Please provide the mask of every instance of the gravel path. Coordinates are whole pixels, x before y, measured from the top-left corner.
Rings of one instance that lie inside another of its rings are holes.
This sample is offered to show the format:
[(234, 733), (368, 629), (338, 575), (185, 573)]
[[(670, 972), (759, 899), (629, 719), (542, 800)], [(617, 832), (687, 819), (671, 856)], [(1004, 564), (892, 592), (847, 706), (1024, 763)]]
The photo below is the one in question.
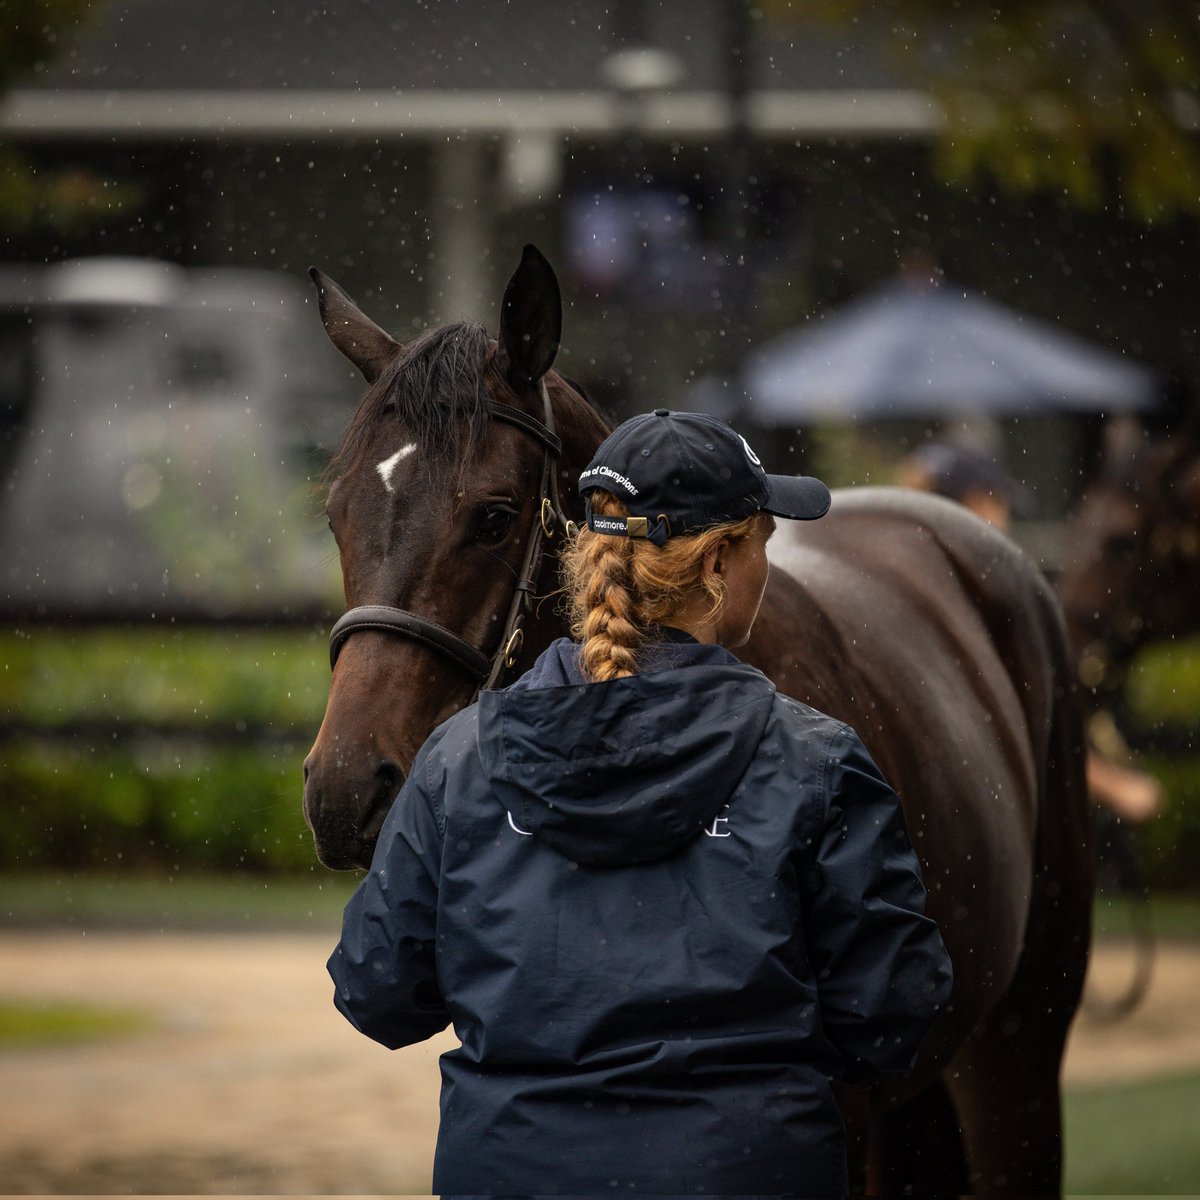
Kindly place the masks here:
[[(438, 1054), (452, 1043), (449, 1035), (393, 1054), (357, 1035), (333, 1009), (324, 963), (334, 938), (323, 935), (183, 935), (42, 933), (0, 933), (0, 1000), (62, 1000), (138, 1010), (153, 1019), (148, 1031), (78, 1045), (5, 1052), (0, 1061), (0, 1193), (275, 1193), (427, 1194), (437, 1116)], [(1200, 1068), (1200, 946), (1161, 947), (1148, 1002), (1130, 1019), (1110, 1026), (1084, 1018), (1078, 1024), (1067, 1063), (1068, 1082), (1097, 1083)], [(1114, 993), (1129, 970), (1128, 950), (1108, 944), (1097, 953), (1095, 972), (1106, 993)]]

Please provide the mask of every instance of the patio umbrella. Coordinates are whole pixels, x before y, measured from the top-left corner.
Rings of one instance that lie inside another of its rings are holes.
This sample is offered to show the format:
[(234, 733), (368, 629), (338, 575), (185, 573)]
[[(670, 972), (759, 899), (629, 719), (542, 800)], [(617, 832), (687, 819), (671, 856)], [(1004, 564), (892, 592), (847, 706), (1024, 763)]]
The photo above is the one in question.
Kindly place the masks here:
[(933, 283), (901, 278), (768, 344), (748, 357), (742, 379), (748, 413), (762, 422), (783, 424), (821, 417), (1006, 416), (1050, 412), (1127, 411), (1146, 407), (1155, 401), (1159, 383), (1150, 369), (949, 282)]

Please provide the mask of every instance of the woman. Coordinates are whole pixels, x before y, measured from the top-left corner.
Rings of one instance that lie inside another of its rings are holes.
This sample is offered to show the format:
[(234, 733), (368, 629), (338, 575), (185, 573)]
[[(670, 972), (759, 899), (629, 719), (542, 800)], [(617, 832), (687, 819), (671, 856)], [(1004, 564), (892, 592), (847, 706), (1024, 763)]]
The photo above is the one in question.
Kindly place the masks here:
[(463, 1045), (442, 1057), (442, 1114), (433, 1184), (440, 1193), (521, 1194), (841, 1195), (846, 1187), (843, 1134), (830, 1083), (906, 1068), (949, 991), (950, 969), (937, 929), (924, 915), (924, 892), (897, 799), (850, 728), (776, 692), (767, 678), (729, 653), (748, 639), (769, 574), (765, 548), (776, 518), (815, 519), (828, 510), (829, 491), (815, 478), (768, 476), (742, 437), (717, 419), (660, 409), (619, 426), (580, 478), (588, 517), (564, 563), (577, 640), (558, 640), (512, 688), (491, 692), (438, 728), (420, 752), (380, 837), (372, 868), (346, 909), (342, 940), (330, 961), (338, 1007), (361, 1031), (392, 1048), (429, 1037), (451, 1021)]

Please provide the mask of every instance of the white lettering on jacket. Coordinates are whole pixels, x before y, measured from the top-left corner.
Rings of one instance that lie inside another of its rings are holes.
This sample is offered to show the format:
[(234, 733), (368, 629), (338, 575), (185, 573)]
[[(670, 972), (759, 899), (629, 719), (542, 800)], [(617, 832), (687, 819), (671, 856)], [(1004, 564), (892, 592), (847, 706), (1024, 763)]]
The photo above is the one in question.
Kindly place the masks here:
[(511, 813), (507, 813), (508, 822), (513, 831), (523, 836), (533, 836), (531, 832), (523, 830), (517, 827), (514, 821)]
[(722, 808), (709, 827), (704, 827), (704, 833), (710, 837), (729, 837), (733, 834), (729, 831), (721, 832), (720, 827), (729, 825), (728, 818), (720, 815), (729, 811), (729, 805), (725, 804)]
[[(710, 826), (704, 827), (703, 832), (710, 837), (724, 838), (732, 836), (731, 830), (722, 831), (721, 827), (729, 824), (728, 818), (717, 814)], [(522, 836), (533, 836), (531, 832), (523, 830), (516, 825), (511, 812), (506, 812), (508, 823), (511, 829), (516, 833)], [(723, 813), (729, 811), (729, 805), (725, 805), (720, 811)]]

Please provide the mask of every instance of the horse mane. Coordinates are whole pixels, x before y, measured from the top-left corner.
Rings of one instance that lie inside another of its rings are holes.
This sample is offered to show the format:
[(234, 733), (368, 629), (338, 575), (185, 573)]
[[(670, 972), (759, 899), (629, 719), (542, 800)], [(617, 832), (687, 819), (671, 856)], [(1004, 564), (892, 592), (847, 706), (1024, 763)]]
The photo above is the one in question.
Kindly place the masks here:
[(326, 470), (325, 479), (328, 483), (356, 465), (373, 437), (379, 421), (390, 411), (416, 444), (420, 460), (430, 465), (456, 461), (466, 464), (482, 444), (489, 426), (485, 374), (493, 342), (482, 325), (474, 322), (458, 322), (427, 331), (403, 350), (366, 392)]

